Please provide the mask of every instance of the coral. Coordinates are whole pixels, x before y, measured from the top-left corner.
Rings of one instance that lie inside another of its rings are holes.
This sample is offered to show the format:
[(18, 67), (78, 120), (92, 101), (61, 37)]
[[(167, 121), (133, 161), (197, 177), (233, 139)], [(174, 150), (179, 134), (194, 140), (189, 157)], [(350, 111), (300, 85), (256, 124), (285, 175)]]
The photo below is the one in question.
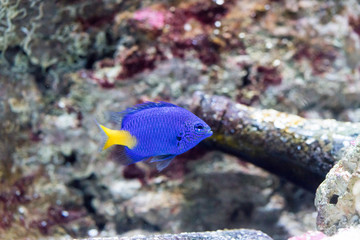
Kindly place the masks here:
[(141, 22), (139, 23), (144, 23), (143, 29), (144, 28), (155, 29), (159, 29), (159, 30), (163, 28), (165, 24), (165, 16), (164, 12), (150, 9), (151, 8), (147, 8), (143, 9), (139, 9), (141, 10), (135, 12), (133, 18), (135, 20)]
[(45, 235), (47, 235), (51, 233), (51, 228), (52, 228), (57, 225), (64, 225), (79, 219), (85, 216), (85, 211), (81, 210), (65, 210), (63, 207), (59, 206), (50, 206), (47, 210), (47, 214), (46, 218), (43, 218), (39, 220), (34, 220), (28, 225), (32, 228), (38, 228), (41, 233)]
[[(63, 206), (56, 204), (49, 206), (47, 210), (33, 207), (40, 205), (47, 199), (51, 199), (51, 197), (45, 195), (40, 191), (36, 190), (36, 181), (39, 181), (43, 173), (40, 171), (32, 175), (22, 176), (20, 172), (17, 172), (15, 176), (12, 176), (12, 179), (8, 178), (6, 183), (1, 183), (0, 202), (0, 235), (4, 236), (20, 238), (30, 235), (26, 232), (30, 231), (35, 237), (37, 234), (36, 229), (43, 234), (50, 234), (54, 228), (61, 226), (66, 226), (66, 224), (81, 218), (84, 217), (84, 212), (80, 210), (70, 210)], [(47, 202), (45, 205), (49, 204), (51, 202)], [(20, 226), (25, 229), (19, 229)], [(21, 175), (18, 178), (17, 175)]]
[(213, 24), (216, 22), (215, 21), (219, 20), (228, 12), (232, 5), (233, 1), (224, 1), (221, 5), (220, 2), (214, 1), (205, 1), (203, 2), (195, 2), (197, 3), (191, 5), (188, 9), (190, 16), (194, 17), (202, 23), (207, 24)]
[(294, 56), (294, 59), (299, 61), (300, 60), (304, 58), (310, 60), (312, 64), (311, 64), (313, 68), (313, 73), (316, 74), (320, 74), (325, 72), (329, 69), (331, 64), (335, 61), (336, 57), (336, 52), (333, 46), (326, 46), (318, 47), (314, 44), (313, 43), (311, 47), (305, 43), (299, 43), (298, 46), (299, 46), (297, 51)]
[(349, 19), (349, 23), (351, 27), (352, 27), (354, 32), (360, 36), (360, 20), (359, 16), (357, 19), (355, 16), (350, 16)]
[(18, 214), (15, 213), (17, 209), (20, 205), (25, 205), (39, 197), (37, 193), (31, 194), (28, 193), (28, 189), (32, 184), (34, 180), (35, 176), (25, 176), (17, 180), (13, 183), (7, 183), (11, 186), (6, 186), (6, 184), (2, 184), (1, 189), (0, 195), (1, 211), (0, 210), (1, 219), (0, 224), (1, 230), (7, 230), (12, 227), (15, 220), (15, 218), (18, 219), (19, 217), (14, 217)]
[(257, 69), (257, 71), (259, 74), (260, 81), (265, 83), (266, 84), (271, 84), (275, 85), (277, 84), (281, 84), (282, 78), (277, 69), (273, 67), (258, 66)]
[[(204, 71), (203, 75), (211, 75), (215, 81), (223, 82), (222, 71), (232, 71), (226, 66), (237, 60), (237, 70), (246, 76), (235, 80), (237, 85), (237, 91), (230, 91), (233, 99), (245, 104), (252, 105), (260, 103), (269, 107), (296, 113), (301, 113), (302, 109), (309, 107), (316, 108), (319, 100), (309, 101), (305, 95), (307, 91), (313, 91), (314, 87), (309, 85), (312, 81), (312, 76), (325, 76), (324, 82), (331, 78), (334, 73), (332, 69), (344, 60), (341, 51), (328, 39), (335, 38), (342, 42), (347, 35), (346, 29), (336, 36), (335, 25), (341, 25), (345, 20), (347, 11), (332, 24), (328, 21), (332, 11), (338, 12), (346, 6), (337, 3), (333, 5), (322, 2), (315, 4), (296, 3), (283, 5), (277, 1), (261, 1), (254, 3), (246, 2), (240, 6), (236, 1), (228, 1), (220, 2), (204, 0), (200, 2), (189, 1), (169, 6), (161, 3), (137, 10), (132, 13), (120, 13), (115, 17), (116, 21), (115, 28), (122, 32), (131, 32), (131, 36), (123, 36), (122, 40), (119, 45), (115, 65), (110, 68), (98, 69), (94, 72), (101, 73), (105, 72), (114, 73), (109, 82), (115, 82), (119, 79), (135, 78), (142, 78), (139, 73), (161, 67), (164, 60), (170, 60), (174, 57), (182, 58), (186, 61), (193, 61), (194, 57), (200, 60)], [(306, 17), (318, 12), (322, 12), (318, 25), (312, 23), (313, 19)], [(312, 98), (325, 99), (328, 95), (315, 89), (316, 93), (312, 94)], [(356, 58), (356, 51), (344, 49), (351, 54), (346, 55), (348, 60), (353, 63)], [(299, 87), (293, 88), (291, 84), (295, 73), (299, 78)], [(335, 112), (340, 106), (326, 105), (330, 110)], [(325, 85), (324, 90), (332, 91), (335, 87)], [(264, 29), (260, 34), (251, 31), (258, 28)], [(345, 101), (336, 101), (341, 105), (349, 103)], [(340, 90), (344, 88), (339, 84), (336, 88)], [(131, 69), (135, 65), (139, 65), (139, 68)], [(345, 73), (339, 77), (346, 78)], [(275, 94), (276, 101), (267, 99), (273, 99)], [(288, 65), (289, 60), (294, 63)], [(352, 46), (347, 43), (343, 46)], [(300, 100), (295, 98), (305, 98)]]
[(126, 79), (131, 77), (138, 73), (143, 71), (146, 69), (152, 70), (155, 66), (155, 61), (162, 59), (163, 56), (160, 50), (156, 48), (151, 48), (144, 52), (135, 47), (127, 51), (121, 52), (121, 54), (117, 60), (120, 62), (123, 69), (117, 77), (120, 79)]
[[(128, 78), (146, 69), (154, 69), (155, 63), (165, 59), (164, 52), (171, 51), (174, 56), (179, 57), (184, 57), (193, 50), (196, 52), (196, 57), (200, 59), (204, 64), (209, 65), (216, 64), (219, 60), (219, 54), (222, 46), (228, 50), (239, 46), (234, 42), (228, 43), (226, 39), (215, 38), (210, 30), (203, 29), (196, 34), (188, 34), (190, 37), (183, 36), (186, 32), (183, 26), (187, 24), (188, 19), (194, 18), (200, 24), (212, 26), (214, 22), (224, 17), (231, 5), (231, 0), (224, 4), (218, 4), (212, 1), (205, 0), (201, 2), (181, 5), (168, 10), (163, 6), (157, 6), (153, 9), (149, 8), (145, 8), (134, 12), (133, 16), (129, 19), (121, 14), (117, 17), (117, 22), (121, 23), (126, 21), (135, 29), (131, 31), (143, 31), (147, 34), (151, 33), (150, 37), (145, 35), (145, 40), (139, 37), (140, 41), (136, 46), (119, 51), (119, 59), (117, 62), (123, 69), (119, 79)], [(149, 49), (143, 47), (147, 44), (146, 38), (155, 38), (156, 42), (152, 44), (152, 53), (149, 54)], [(169, 30), (165, 30), (165, 26), (169, 28)]]
[(300, 236), (296, 236), (288, 239), (289, 240), (334, 240), (351, 239), (355, 239), (359, 236), (360, 230), (359, 228), (347, 228), (345, 229), (341, 229), (336, 235), (329, 237), (324, 234), (323, 233), (318, 231), (316, 232), (308, 232)]
[[(55, 74), (61, 74), (70, 70), (83, 67), (91, 62), (91, 58), (96, 58), (101, 55), (109, 53), (114, 49), (106, 35), (113, 20), (114, 14), (123, 7), (115, 1), (109, 1), (106, 5), (102, 1), (96, 2), (90, 2), (82, 1), (72, 2), (62, 1), (52, 2), (40, 0), (33, 1), (13, 0), (0, 2), (0, 20), (3, 24), (0, 28), (0, 48), (2, 52), (9, 52), (12, 56), (14, 49), (16, 53), (25, 53), (24, 59), (19, 59), (24, 66), (28, 60), (31, 64), (47, 70), (53, 69)], [(25, 71), (31, 71), (31, 66), (27, 66)]]
[(86, 79), (90, 79), (94, 81), (96, 83), (103, 88), (107, 89), (114, 88), (115, 85), (111, 78), (110, 80), (108, 77), (109, 76), (103, 76), (103, 75), (99, 77), (91, 71), (87, 71), (83, 70), (84, 71), (80, 71), (79, 74), (80, 77)]
[(325, 234), (324, 234), (321, 232), (317, 232), (313, 231), (315, 232), (308, 232), (302, 235), (289, 238), (288, 240), (320, 240), (325, 239), (323, 240), (327, 239)]

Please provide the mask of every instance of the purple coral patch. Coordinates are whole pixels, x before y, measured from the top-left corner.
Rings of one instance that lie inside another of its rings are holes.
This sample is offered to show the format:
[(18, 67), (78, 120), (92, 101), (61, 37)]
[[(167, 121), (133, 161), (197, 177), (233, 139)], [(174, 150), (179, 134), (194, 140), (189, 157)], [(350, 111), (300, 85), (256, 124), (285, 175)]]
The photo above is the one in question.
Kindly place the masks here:
[(259, 78), (262, 79), (260, 80), (266, 84), (275, 85), (281, 84), (282, 80), (282, 78), (277, 68), (273, 67), (258, 66), (257, 70), (259, 74)]
[(313, 73), (319, 75), (317, 74), (321, 74), (325, 72), (329, 69), (331, 64), (335, 61), (336, 57), (336, 52), (333, 48), (332, 46), (326, 45), (320, 48), (317, 48), (313, 46), (310, 46), (306, 44), (300, 44), (297, 52), (294, 56), (294, 60), (308, 59), (311, 61), (313, 69)]
[(57, 206), (50, 206), (47, 211), (47, 217), (39, 220), (35, 220), (30, 223), (30, 227), (38, 228), (41, 233), (45, 235), (49, 234), (51, 232), (51, 228), (56, 225), (61, 225), (69, 223), (73, 221), (81, 218), (85, 215), (85, 211), (81, 210), (65, 210), (63, 207), (55, 205)]
[(357, 18), (353, 16), (352, 15), (349, 19), (349, 23), (350, 25), (353, 29), (359, 36), (360, 38), (360, 17), (357, 17)]
[(188, 10), (189, 14), (195, 18), (199, 21), (204, 24), (212, 24), (216, 21), (222, 18), (228, 11), (229, 6), (230, 6), (232, 1), (227, 1), (226, 3), (222, 4), (218, 4), (214, 1), (200, 1), (190, 6)]

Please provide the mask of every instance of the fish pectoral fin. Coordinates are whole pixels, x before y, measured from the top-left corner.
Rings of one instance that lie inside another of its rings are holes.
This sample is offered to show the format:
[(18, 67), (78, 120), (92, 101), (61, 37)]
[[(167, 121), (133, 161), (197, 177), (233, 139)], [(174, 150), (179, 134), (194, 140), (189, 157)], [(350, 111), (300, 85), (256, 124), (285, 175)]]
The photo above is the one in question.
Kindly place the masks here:
[(172, 158), (169, 158), (165, 160), (163, 160), (157, 163), (157, 167), (156, 165), (158, 171), (160, 172), (161, 171), (164, 169), (170, 164), (174, 157), (170, 157)]
[(159, 162), (174, 158), (175, 156), (176, 155), (168, 154), (166, 155), (159, 155), (152, 158), (150, 162)]
[(176, 155), (168, 154), (166, 155), (160, 155), (153, 157), (151, 161), (149, 162), (157, 162), (157, 166), (156, 166), (158, 171), (160, 172), (161, 171), (168, 166), (173, 159)]

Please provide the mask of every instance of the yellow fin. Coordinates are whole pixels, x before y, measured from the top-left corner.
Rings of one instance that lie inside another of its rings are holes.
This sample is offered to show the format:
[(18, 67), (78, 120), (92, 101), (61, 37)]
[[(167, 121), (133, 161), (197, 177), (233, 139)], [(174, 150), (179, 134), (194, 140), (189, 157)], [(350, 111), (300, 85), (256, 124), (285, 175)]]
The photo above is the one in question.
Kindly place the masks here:
[(102, 129), (103, 133), (103, 146), (101, 150), (104, 150), (114, 145), (121, 145), (126, 146), (131, 149), (135, 147), (137, 143), (137, 141), (135, 137), (131, 135), (129, 131), (123, 130), (115, 130), (107, 128), (104, 126), (100, 124), (97, 125)]

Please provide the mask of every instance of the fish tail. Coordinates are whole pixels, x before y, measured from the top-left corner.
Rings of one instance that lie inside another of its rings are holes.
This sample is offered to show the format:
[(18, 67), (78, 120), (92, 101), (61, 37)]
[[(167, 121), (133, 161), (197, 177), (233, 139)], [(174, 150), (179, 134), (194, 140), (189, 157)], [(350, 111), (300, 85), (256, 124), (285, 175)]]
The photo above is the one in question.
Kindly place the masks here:
[(136, 137), (132, 136), (129, 131), (123, 130), (116, 130), (110, 129), (100, 124), (96, 121), (96, 123), (101, 130), (102, 139), (102, 143), (100, 148), (99, 151), (105, 150), (106, 149), (114, 145), (120, 145), (125, 146), (131, 149), (135, 147), (137, 143)]

